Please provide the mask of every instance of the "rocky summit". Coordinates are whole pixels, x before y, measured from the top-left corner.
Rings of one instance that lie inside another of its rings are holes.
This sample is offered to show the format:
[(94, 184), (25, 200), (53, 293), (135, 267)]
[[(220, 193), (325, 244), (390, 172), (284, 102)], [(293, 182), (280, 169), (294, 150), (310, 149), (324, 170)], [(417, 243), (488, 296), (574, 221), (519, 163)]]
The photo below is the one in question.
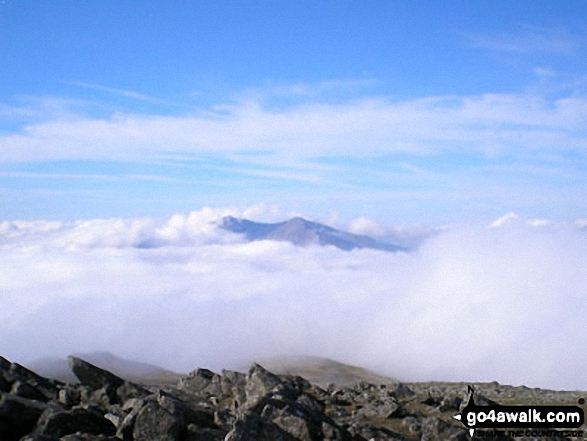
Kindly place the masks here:
[[(463, 441), (471, 439), (464, 426), (452, 418), (463, 407), (468, 385), (464, 383), (401, 383), (394, 381), (382, 384), (360, 382), (350, 387), (331, 384), (323, 388), (299, 376), (273, 374), (258, 364), (253, 364), (247, 373), (224, 371), (220, 374), (204, 369), (198, 369), (181, 378), (176, 385), (143, 385), (128, 381), (77, 357), (69, 357), (69, 365), (79, 382), (66, 383), (42, 377), (20, 365), (0, 357), (0, 440), (43, 441), (153, 440), (158, 441), (205, 441), (342, 440), (355, 441), (378, 440), (444, 440)], [(503, 404), (511, 404), (518, 400), (526, 404), (575, 404), (586, 395), (581, 392), (557, 392), (521, 387), (502, 386), (497, 383), (476, 383), (476, 404), (491, 403), (493, 399)], [(502, 440), (563, 439), (569, 438), (501, 438)]]
[(341, 231), (319, 223), (309, 221), (299, 217), (293, 218), (287, 221), (275, 223), (262, 223), (227, 216), (223, 218), (220, 227), (231, 232), (244, 235), (247, 240), (252, 241), (265, 240), (286, 241), (298, 246), (318, 245), (323, 246), (332, 246), (345, 251), (350, 251), (356, 249), (371, 249), (389, 252), (408, 251), (407, 248), (398, 245), (378, 241), (366, 235), (359, 235)]

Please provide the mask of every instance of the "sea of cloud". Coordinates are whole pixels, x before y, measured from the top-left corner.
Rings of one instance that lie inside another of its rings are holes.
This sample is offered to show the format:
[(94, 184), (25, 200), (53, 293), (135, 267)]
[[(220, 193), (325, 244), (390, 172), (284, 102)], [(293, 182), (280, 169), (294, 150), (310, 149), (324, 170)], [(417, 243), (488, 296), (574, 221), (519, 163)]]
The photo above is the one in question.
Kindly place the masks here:
[[(389, 253), (371, 250), (342, 251), (332, 247), (297, 247), (286, 242), (264, 241), (248, 243), (241, 237), (217, 227), (219, 219), (226, 214), (256, 218), (255, 210), (205, 209), (185, 215), (180, 213), (162, 221), (151, 219), (99, 219), (71, 222), (28, 222), (6, 221), (0, 224), (0, 355), (24, 363), (45, 357), (101, 350), (185, 372), (197, 367), (230, 368), (260, 358), (278, 355), (319, 355), (362, 366), (406, 380), (492, 381), (552, 388), (587, 389), (584, 355), (587, 339), (583, 328), (587, 306), (587, 234), (579, 224), (527, 222), (512, 215), (491, 226), (445, 229), (422, 240), (422, 230), (417, 228), (419, 246), (410, 252)], [(378, 229), (383, 236), (387, 230), (364, 219), (350, 224), (356, 229)]]

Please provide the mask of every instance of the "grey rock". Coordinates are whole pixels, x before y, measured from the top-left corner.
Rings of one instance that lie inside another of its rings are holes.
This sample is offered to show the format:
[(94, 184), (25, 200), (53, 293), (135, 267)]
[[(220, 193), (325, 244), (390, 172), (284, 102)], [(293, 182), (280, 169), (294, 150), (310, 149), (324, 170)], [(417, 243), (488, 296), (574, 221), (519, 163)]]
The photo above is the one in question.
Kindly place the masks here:
[(368, 419), (388, 419), (394, 417), (400, 407), (395, 401), (390, 400), (386, 402), (382, 402), (374, 401), (367, 404), (357, 412), (357, 416), (362, 417)]
[(150, 394), (150, 391), (137, 384), (130, 382), (125, 382), (116, 389), (116, 397), (118, 403), (124, 403), (131, 399), (136, 399), (143, 398)]
[(297, 414), (283, 414), (276, 418), (273, 422), (286, 432), (290, 434), (296, 439), (304, 441), (311, 441), (317, 439), (317, 434), (314, 435), (311, 427), (311, 423), (304, 417), (305, 415), (301, 413)]
[(169, 412), (181, 421), (184, 421), (186, 425), (193, 424), (199, 427), (206, 427), (210, 428), (216, 426), (214, 419), (214, 410), (211, 408), (195, 407), (191, 407), (186, 403), (163, 393), (159, 393), (154, 396), (158, 404)]
[(178, 383), (178, 387), (180, 390), (184, 390), (192, 394), (199, 395), (203, 397), (217, 396), (222, 394), (221, 376), (207, 369), (200, 368), (192, 372), (186, 377), (181, 378)]
[(19, 441), (61, 441), (61, 439), (55, 437), (43, 435), (30, 435), (25, 437), (24, 437)]
[(34, 400), (49, 401), (49, 398), (38, 389), (26, 382), (18, 380), (13, 383), (10, 392), (13, 395), (20, 396), (20, 397)]
[(79, 380), (81, 384), (89, 387), (93, 389), (102, 389), (100, 388), (116, 389), (124, 384), (124, 380), (113, 374), (81, 359), (73, 356), (68, 356), (68, 365), (75, 375)]
[(316, 399), (304, 393), (298, 396), (296, 400), (297, 404), (311, 412), (324, 412), (324, 407)]
[(0, 369), (0, 392), (9, 392), (11, 388), (11, 384), (4, 376), (3, 372)]
[(19, 439), (31, 432), (40, 417), (47, 409), (48, 405), (42, 402), (31, 400), (2, 393), (0, 399), (0, 439), (7, 440)]
[(470, 438), (466, 429), (462, 426), (450, 424), (436, 417), (427, 417), (422, 420), (421, 427), (421, 441), (435, 441), (439, 440), (454, 441), (468, 441)]
[(439, 406), (439, 410), (443, 412), (452, 411), (456, 412), (460, 410), (461, 406), (463, 403), (463, 398), (456, 396), (450, 396), (448, 397), (444, 397), (441, 401)]
[(246, 411), (241, 414), (239, 418), (235, 423), (234, 428), (225, 436), (225, 441), (249, 441), (253, 440), (260, 441), (296, 441), (296, 438), (291, 435), (272, 422), (262, 418), (256, 413), (252, 411)]
[(118, 422), (116, 435), (119, 439), (128, 440), (133, 440), (133, 430), (135, 421), (138, 414), (142, 407), (146, 404), (146, 400), (138, 399), (131, 399), (124, 403), (122, 409), (124, 413), (130, 410), (123, 419)]
[(187, 430), (187, 424), (182, 418), (174, 414), (156, 402), (150, 401), (143, 406), (138, 413), (134, 422), (133, 437), (138, 440), (178, 441), (183, 438)]
[[(63, 386), (63, 383), (45, 378), (26, 368), (17, 363), (11, 363), (8, 369), (2, 369), (1, 376), (6, 384), (6, 382), (10, 384), (11, 393), (21, 394), (25, 397), (39, 399), (46, 401), (56, 399), (60, 388)], [(15, 392), (11, 392), (13, 387), (16, 387)], [(3, 365), (6, 366), (6, 359), (4, 359)]]
[(63, 436), (80, 432), (97, 435), (114, 435), (116, 431), (115, 427), (111, 422), (104, 418), (103, 414), (95, 408), (75, 408), (70, 411), (62, 410), (49, 409), (44, 412), (39, 419), (36, 426), (35, 433), (39, 435), (53, 436), (59, 438)]
[(246, 401), (245, 405), (249, 408), (257, 406), (260, 403), (261, 399), (276, 389), (283, 388), (283, 383), (279, 377), (263, 368), (260, 364), (254, 363), (247, 374), (245, 387)]
[(1, 356), (0, 357), (0, 371), (9, 370), (12, 363), (5, 358)]
[(499, 403), (494, 401), (479, 393), (474, 393), (473, 396), (473, 400), (476, 406), (481, 406), (495, 405)]
[(223, 395), (226, 399), (231, 399), (232, 408), (235, 409), (239, 407), (242, 407), (246, 400), (246, 375), (242, 373), (228, 370), (222, 370), (221, 386)]
[(63, 406), (68, 409), (80, 403), (80, 392), (78, 388), (70, 385), (67, 386), (60, 390), (58, 396), (58, 402)]
[(78, 433), (74, 434), (70, 434), (60, 438), (59, 441), (120, 441), (118, 438), (114, 437), (84, 433)]
[(411, 390), (408, 386), (403, 383), (399, 383), (392, 388), (391, 389), (389, 393), (392, 396), (399, 399), (407, 398), (411, 397), (415, 395), (415, 392)]
[[(109, 372), (81, 360), (72, 362), (83, 384), (64, 384), (44, 378), (25, 368), (0, 357), (0, 386), (4, 388), (0, 393), (0, 441), (120, 441), (179, 440), (183, 441), (252, 440), (317, 440), (360, 441), (375, 440), (430, 441), (435, 440), (462, 441), (470, 439), (464, 426), (452, 418), (465, 404), (468, 384), (462, 383), (397, 383), (375, 384), (360, 382), (351, 387), (330, 386), (327, 391), (296, 375), (276, 375), (255, 363), (246, 374), (224, 370), (221, 375), (205, 369), (197, 369), (174, 386), (166, 383), (155, 386), (143, 386), (125, 381)], [(515, 402), (543, 404), (550, 403), (575, 404), (586, 392), (560, 392), (500, 385), (496, 383), (475, 383), (475, 404), (480, 405)]]

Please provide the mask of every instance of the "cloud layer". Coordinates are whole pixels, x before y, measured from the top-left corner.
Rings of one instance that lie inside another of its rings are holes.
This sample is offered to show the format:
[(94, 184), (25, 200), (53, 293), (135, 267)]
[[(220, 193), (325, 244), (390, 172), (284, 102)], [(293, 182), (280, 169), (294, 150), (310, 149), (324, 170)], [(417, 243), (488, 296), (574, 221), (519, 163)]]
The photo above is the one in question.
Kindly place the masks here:
[[(233, 366), (264, 356), (305, 354), (326, 356), (367, 367), (408, 380), (483, 380), (559, 388), (584, 388), (587, 378), (582, 361), (587, 338), (582, 330), (582, 313), (587, 305), (587, 239), (583, 230), (574, 226), (542, 224), (538, 227), (522, 222), (502, 222), (501, 228), (451, 229), (430, 237), (412, 253), (388, 253), (369, 250), (342, 251), (328, 247), (299, 248), (287, 243), (269, 241), (246, 243), (239, 237), (216, 228), (214, 221), (224, 214), (244, 215), (234, 210), (204, 210), (186, 215), (176, 215), (163, 222), (147, 219), (88, 220), (71, 223), (49, 222), (5, 222), (0, 225), (0, 287), (4, 307), (0, 310), (0, 354), (24, 362), (50, 355), (103, 350), (185, 372), (199, 366), (217, 369)], [(369, 225), (364, 219), (354, 226)]]
[(224, 154), (260, 151), (278, 153), (279, 157), (308, 158), (331, 155), (368, 156), (396, 153), (437, 154), (450, 152), (512, 155), (521, 156), (528, 152), (553, 151), (579, 151), (584, 153), (587, 146), (583, 122), (587, 116), (587, 100), (572, 96), (549, 99), (540, 96), (513, 94), (485, 94), (466, 96), (433, 96), (403, 101), (394, 101), (381, 97), (332, 104), (317, 102), (273, 108), (262, 99), (254, 98), (214, 107), (206, 111), (174, 116), (143, 114), (116, 113), (104, 118), (94, 118), (70, 112), (45, 115), (44, 119), (24, 125), (20, 131), (0, 135), (1, 161), (94, 160), (142, 160), (172, 153), (207, 154)]

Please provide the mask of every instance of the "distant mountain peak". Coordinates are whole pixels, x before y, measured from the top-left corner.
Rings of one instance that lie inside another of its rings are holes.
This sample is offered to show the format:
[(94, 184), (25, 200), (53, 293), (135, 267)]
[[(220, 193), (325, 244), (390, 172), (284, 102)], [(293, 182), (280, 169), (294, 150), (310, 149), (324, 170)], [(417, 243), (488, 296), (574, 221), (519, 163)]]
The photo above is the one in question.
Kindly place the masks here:
[(228, 216), (223, 218), (220, 227), (231, 232), (242, 234), (250, 241), (263, 240), (269, 240), (286, 241), (298, 246), (307, 246), (313, 244), (325, 246), (333, 246), (346, 251), (363, 248), (374, 249), (391, 252), (407, 250), (403, 247), (382, 242), (365, 235), (359, 235), (341, 231), (320, 223), (309, 221), (301, 217), (295, 217), (289, 220), (275, 223), (262, 223)]

